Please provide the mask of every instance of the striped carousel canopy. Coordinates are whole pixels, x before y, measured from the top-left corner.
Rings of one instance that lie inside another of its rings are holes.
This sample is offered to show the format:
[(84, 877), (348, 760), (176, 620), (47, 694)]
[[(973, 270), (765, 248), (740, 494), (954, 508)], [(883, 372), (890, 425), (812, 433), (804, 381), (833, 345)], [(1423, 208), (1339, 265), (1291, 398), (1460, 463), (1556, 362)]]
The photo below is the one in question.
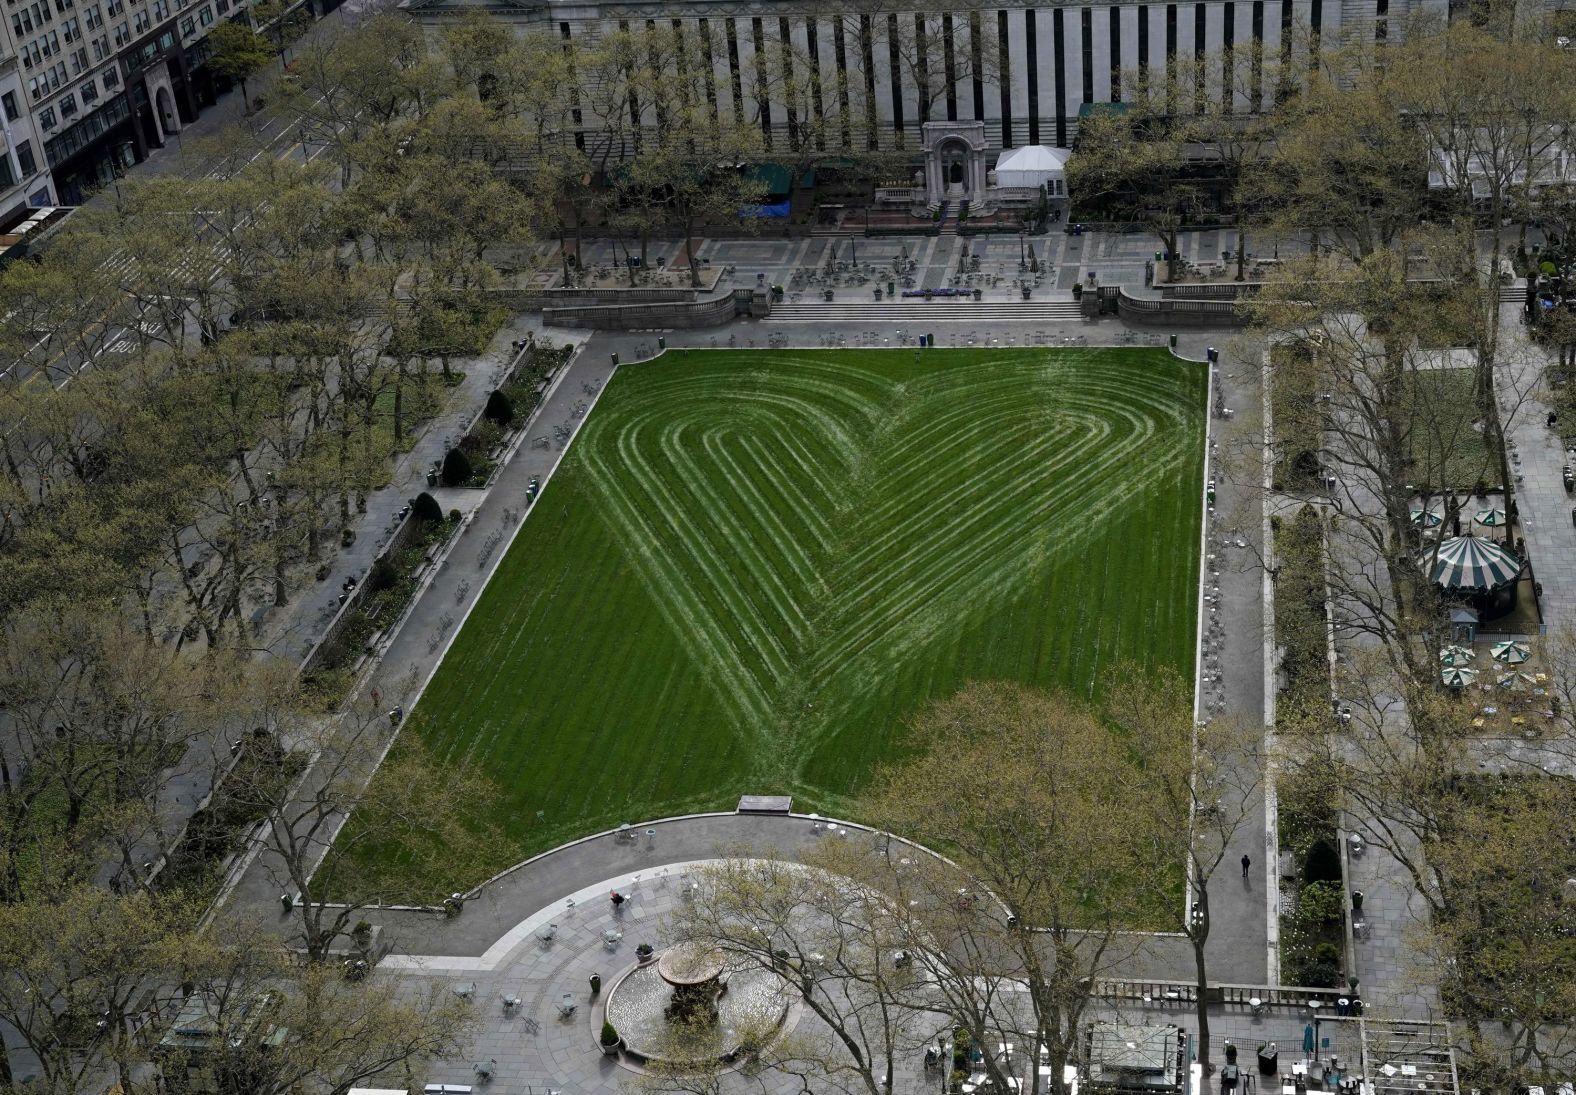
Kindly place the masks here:
[(1515, 555), (1492, 541), (1474, 536), (1462, 536), (1444, 540), (1439, 545), (1436, 556), (1432, 548), (1419, 556), (1420, 566), (1430, 572), (1430, 579), (1449, 590), (1493, 590), (1514, 581), (1520, 573), (1521, 563)]

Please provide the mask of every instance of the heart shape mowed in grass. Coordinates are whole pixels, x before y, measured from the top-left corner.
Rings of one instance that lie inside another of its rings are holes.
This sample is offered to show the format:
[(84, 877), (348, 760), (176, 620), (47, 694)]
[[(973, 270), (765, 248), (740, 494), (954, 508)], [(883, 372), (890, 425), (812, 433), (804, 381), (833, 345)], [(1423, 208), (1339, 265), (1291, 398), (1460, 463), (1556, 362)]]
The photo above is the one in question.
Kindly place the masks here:
[[(1019, 351), (919, 372), (906, 381), (822, 356), (776, 357), (773, 369), (738, 368), (736, 357), (705, 367), (693, 359), (640, 367), (640, 406), (602, 424), (593, 416), (576, 447), (603, 510), (688, 653), (701, 666), (740, 730), (790, 775), (864, 696), (921, 651), (1008, 601), (1053, 561), (1079, 549), (1109, 516), (1162, 486), (1190, 459), (1188, 431), (1175, 428), (1197, 411), (1180, 401), (1174, 373), (1093, 369), (1074, 352)], [(727, 396), (717, 398), (717, 369), (731, 366)]]

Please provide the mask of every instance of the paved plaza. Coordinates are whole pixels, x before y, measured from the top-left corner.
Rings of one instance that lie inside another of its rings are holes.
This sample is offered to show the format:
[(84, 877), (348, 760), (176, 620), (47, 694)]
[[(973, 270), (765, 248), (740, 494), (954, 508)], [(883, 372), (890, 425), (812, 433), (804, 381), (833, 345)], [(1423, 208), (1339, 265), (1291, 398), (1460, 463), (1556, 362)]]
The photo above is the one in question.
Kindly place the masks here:
[[(431, 1069), (429, 1083), (475, 1084), (477, 1063), (486, 1063), (495, 1070), (488, 1090), (514, 1095), (547, 1090), (611, 1092), (635, 1079), (634, 1066), (607, 1058), (595, 1043), (607, 991), (593, 997), (589, 979), (595, 973), (607, 987), (636, 965), (635, 947), (642, 943), (663, 946), (665, 920), (685, 898), (686, 874), (684, 864), (620, 873), (596, 880), (508, 926), (470, 904), (454, 922), (461, 935), (487, 944), (477, 956), (406, 954), (384, 959), (383, 968), (418, 983), (431, 983), (472, 998), (482, 1028), (465, 1054)], [(1238, 1046), (1245, 1067), (1262, 1044), (1273, 1042), (1282, 1050), (1282, 1070), (1299, 1060), (1312, 1013), (1297, 1004), (1271, 1008), (1259, 1015), (1244, 1004), (1212, 1007), (1213, 1057), (1223, 1062), (1227, 1042)], [(893, 1090), (904, 1093), (924, 1092), (938, 1082), (937, 1073), (926, 1072), (919, 1046), (943, 1034), (949, 1025), (941, 1015), (920, 1015), (904, 1028), (911, 1045), (898, 1058)], [(1136, 1003), (1101, 1005), (1089, 1019), (1174, 1024), (1190, 1032), (1195, 1026), (1194, 1010), (1186, 1005), (1143, 1006)], [(1320, 1016), (1320, 1056), (1358, 1060), (1354, 1024), (1329, 1013)], [(800, 1008), (788, 1020), (799, 1034), (815, 1034), (818, 1020)], [(766, 1091), (799, 1091), (797, 1078), (766, 1078)], [(614, 888), (629, 899), (616, 909), (608, 897)], [(810, 821), (776, 821), (810, 831)], [(631, 844), (636, 853), (646, 840), (642, 834)], [(519, 1006), (505, 1008), (505, 998), (519, 998)]]
[[(789, 303), (819, 299), (819, 291), (832, 287), (836, 300), (874, 300), (874, 289), (884, 285), (890, 274), (904, 288), (922, 289), (964, 284), (974, 266), (964, 267), (965, 256), (978, 259), (977, 277), (967, 285), (980, 288), (985, 300), (1017, 300), (1031, 253), (1043, 269), (1032, 299), (1067, 299), (1072, 286), (1094, 273), (1100, 285), (1118, 285), (1143, 293), (1160, 244), (1154, 235), (1141, 231), (1070, 234), (1058, 226), (1043, 235), (1002, 234), (877, 237), (838, 235), (772, 239), (769, 227), (753, 238), (698, 240), (696, 261), (709, 271), (721, 273), (717, 288), (751, 288), (761, 283), (785, 286)], [(1236, 233), (1226, 230), (1183, 232), (1178, 239), (1178, 253), (1185, 262), (1220, 263), (1225, 252), (1236, 248)], [(687, 261), (682, 240), (652, 240), (647, 247), (647, 263), (675, 271), (674, 284), (688, 284), (682, 266)], [(862, 282), (804, 283), (804, 276), (841, 263), (868, 268), (880, 275)], [(612, 270), (623, 260), (623, 246), (611, 240), (587, 241), (583, 258), (588, 267)], [(1307, 249), (1300, 240), (1249, 237), (1247, 252), (1260, 257), (1290, 257)], [(911, 265), (911, 283), (895, 272)]]

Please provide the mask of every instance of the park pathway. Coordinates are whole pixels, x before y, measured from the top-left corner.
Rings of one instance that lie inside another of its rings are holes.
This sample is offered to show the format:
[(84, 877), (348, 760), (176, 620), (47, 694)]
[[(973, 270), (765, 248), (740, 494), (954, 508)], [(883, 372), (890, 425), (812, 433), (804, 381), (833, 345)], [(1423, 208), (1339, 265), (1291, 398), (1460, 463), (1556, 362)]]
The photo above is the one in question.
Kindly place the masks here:
[(1516, 351), (1500, 355), (1496, 387), (1500, 394), (1502, 419), (1509, 418), (1505, 436), (1511, 453), (1520, 528), (1536, 580), (1541, 584), (1540, 608), (1545, 631), (1572, 625), (1576, 602), (1576, 501), (1563, 487), (1562, 467), (1576, 462), (1576, 455), (1565, 451), (1558, 430), (1547, 427), (1548, 406), (1539, 398), (1541, 385), (1523, 400), (1517, 397), (1529, 387), (1525, 373), (1528, 357), (1541, 369), (1551, 363), (1542, 345), (1527, 341), (1520, 308), (1505, 305), (1502, 321), (1502, 344)]

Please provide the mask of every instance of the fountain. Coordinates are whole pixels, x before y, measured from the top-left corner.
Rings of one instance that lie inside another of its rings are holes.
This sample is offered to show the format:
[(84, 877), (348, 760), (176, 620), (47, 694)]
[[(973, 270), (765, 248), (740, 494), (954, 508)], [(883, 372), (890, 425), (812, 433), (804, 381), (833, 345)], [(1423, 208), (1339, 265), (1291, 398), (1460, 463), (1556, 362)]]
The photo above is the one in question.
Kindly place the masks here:
[(792, 997), (788, 985), (774, 972), (756, 967), (730, 968), (723, 952), (693, 944), (679, 944), (664, 950), (655, 962), (639, 965), (620, 978), (607, 993), (606, 1018), (622, 1036), (626, 1054), (638, 1061), (683, 1065), (705, 1061), (731, 1062), (750, 1046), (776, 1034), (787, 1018)]

